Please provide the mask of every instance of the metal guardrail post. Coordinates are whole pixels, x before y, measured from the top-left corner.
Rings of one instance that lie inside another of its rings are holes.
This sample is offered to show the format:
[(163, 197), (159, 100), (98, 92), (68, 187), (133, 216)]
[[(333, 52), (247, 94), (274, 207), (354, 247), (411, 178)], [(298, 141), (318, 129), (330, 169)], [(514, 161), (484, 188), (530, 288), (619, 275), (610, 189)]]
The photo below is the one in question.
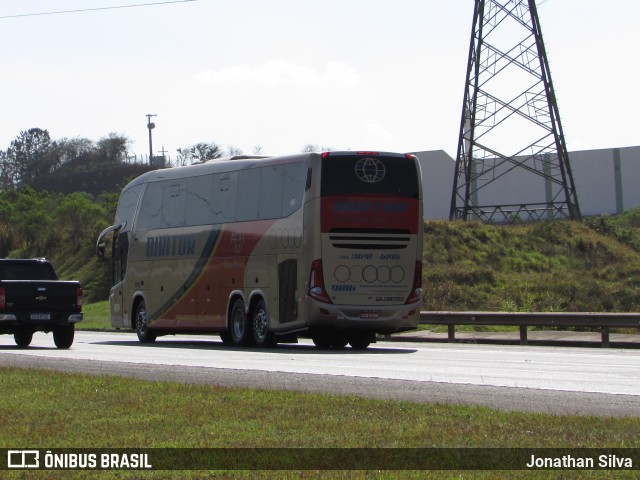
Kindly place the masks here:
[(519, 330), (520, 328), (520, 345), (527, 345), (528, 340), (527, 339), (527, 326), (525, 325), (520, 325)]
[(452, 343), (455, 342), (455, 325), (451, 324), (449, 324), (448, 327), (448, 342)]
[(602, 341), (602, 347), (605, 348), (609, 348), (610, 346), (609, 331), (609, 327), (605, 326), (602, 329), (601, 335)]

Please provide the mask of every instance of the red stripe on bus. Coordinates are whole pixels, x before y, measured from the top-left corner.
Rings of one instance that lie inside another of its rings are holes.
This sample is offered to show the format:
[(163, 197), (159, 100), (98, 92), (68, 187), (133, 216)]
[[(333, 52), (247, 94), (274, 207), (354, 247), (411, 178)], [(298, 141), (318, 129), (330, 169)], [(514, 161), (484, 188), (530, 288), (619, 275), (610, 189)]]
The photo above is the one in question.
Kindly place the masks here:
[(408, 230), (412, 234), (417, 234), (422, 219), (419, 218), (420, 207), (419, 200), (412, 198), (396, 197), (354, 196), (330, 196), (321, 198), (321, 233), (328, 233), (333, 229), (345, 228), (356, 229), (365, 228), (398, 229)]

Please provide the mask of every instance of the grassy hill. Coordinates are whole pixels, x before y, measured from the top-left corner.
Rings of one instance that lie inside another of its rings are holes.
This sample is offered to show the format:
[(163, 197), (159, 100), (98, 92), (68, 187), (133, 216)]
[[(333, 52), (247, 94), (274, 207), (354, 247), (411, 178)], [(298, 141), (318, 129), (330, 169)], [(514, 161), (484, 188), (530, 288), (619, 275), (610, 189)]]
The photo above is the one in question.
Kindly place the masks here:
[(640, 234), (634, 219), (640, 218), (637, 211), (615, 218), (607, 216), (588, 219), (584, 222), (556, 221), (508, 226), (502, 226), (455, 222), (426, 222), (425, 229), (424, 276), (424, 310), (541, 311), (562, 311), (627, 312), (640, 311)]

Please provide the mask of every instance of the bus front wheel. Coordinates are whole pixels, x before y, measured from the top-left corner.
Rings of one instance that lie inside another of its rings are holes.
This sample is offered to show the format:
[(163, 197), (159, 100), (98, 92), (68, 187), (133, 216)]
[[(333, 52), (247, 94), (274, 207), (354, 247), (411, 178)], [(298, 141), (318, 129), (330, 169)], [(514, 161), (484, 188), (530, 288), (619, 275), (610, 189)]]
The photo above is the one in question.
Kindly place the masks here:
[(136, 324), (136, 331), (138, 338), (141, 343), (153, 343), (156, 339), (156, 335), (150, 332), (149, 326), (149, 322), (145, 304), (144, 301), (140, 301), (136, 309), (136, 314), (135, 318)]
[(230, 326), (231, 337), (235, 345), (242, 346), (246, 346), (250, 344), (252, 335), (251, 323), (249, 321), (246, 314), (243, 300), (239, 298), (234, 301), (230, 314), (231, 323)]

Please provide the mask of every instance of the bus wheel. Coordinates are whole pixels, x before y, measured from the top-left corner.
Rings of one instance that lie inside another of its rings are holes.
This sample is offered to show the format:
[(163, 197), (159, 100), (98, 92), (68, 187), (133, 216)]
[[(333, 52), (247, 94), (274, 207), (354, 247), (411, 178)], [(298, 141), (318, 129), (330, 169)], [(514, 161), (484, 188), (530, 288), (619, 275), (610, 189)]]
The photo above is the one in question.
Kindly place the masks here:
[(138, 338), (141, 343), (152, 343), (156, 341), (156, 336), (150, 331), (148, 323), (148, 318), (144, 301), (141, 301), (137, 306), (135, 319), (136, 323), (136, 331)]
[(25, 329), (19, 329), (14, 332), (14, 340), (17, 346), (21, 348), (25, 348), (29, 346), (32, 340), (33, 336), (33, 332), (29, 330)]
[(362, 334), (355, 335), (349, 338), (349, 343), (352, 349), (357, 350), (364, 350), (369, 347), (370, 344), (375, 341), (375, 334), (364, 333)]
[(223, 344), (228, 346), (229, 345), (233, 345), (234, 343), (231, 333), (228, 331), (219, 334), (220, 337)]
[(320, 332), (313, 335), (312, 340), (316, 347), (320, 349), (330, 349), (332, 345), (333, 340), (332, 336), (324, 332)]
[(265, 302), (261, 298), (258, 302), (252, 312), (252, 321), (253, 333), (256, 346), (261, 347), (270, 347), (276, 345), (272, 334), (269, 330), (269, 320)]
[(331, 343), (331, 347), (335, 349), (341, 349), (345, 348), (348, 343), (349, 343), (347, 338), (346, 338), (342, 335), (336, 334), (336, 336), (332, 339)]
[(252, 334), (251, 329), (251, 325), (247, 318), (244, 306), (244, 301), (238, 297), (232, 305), (230, 317), (231, 321), (230, 330), (234, 344), (241, 346), (245, 346), (250, 344)]
[(64, 325), (58, 326), (53, 329), (53, 336), (54, 342), (57, 348), (62, 349), (66, 349), (70, 348), (73, 343), (74, 339), (74, 325), (72, 324), (70, 325)]

